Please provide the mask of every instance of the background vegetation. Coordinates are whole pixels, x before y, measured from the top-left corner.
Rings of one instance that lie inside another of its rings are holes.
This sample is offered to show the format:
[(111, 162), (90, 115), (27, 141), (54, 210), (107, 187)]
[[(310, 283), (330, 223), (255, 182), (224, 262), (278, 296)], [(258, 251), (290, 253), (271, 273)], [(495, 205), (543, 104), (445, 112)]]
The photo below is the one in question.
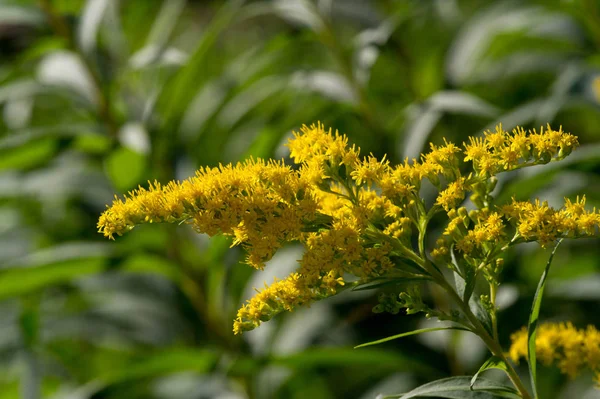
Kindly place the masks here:
[[(238, 161), (249, 156), (282, 158), (288, 155), (283, 145), (293, 130), (318, 120), (347, 134), (366, 154), (387, 155), (394, 163), (415, 155), (445, 137), (458, 143), (500, 122), (509, 129), (518, 124), (533, 128), (549, 122), (579, 136), (582, 147), (563, 162), (510, 174), (501, 181), (500, 199), (543, 197), (558, 205), (564, 197), (586, 192), (589, 204), (600, 206), (600, 4), (595, 0), (486, 1), (482, 0), (320, 0), (238, 1), (0, 0), (0, 341), (0, 398), (134, 399), (139, 398), (372, 398), (381, 393), (398, 393), (438, 377), (473, 373), (487, 356), (482, 344), (459, 332), (435, 333), (354, 351), (354, 345), (428, 324), (421, 316), (372, 314), (375, 292), (352, 292), (271, 321), (242, 337), (232, 336), (231, 325), (237, 308), (253, 289), (293, 269), (302, 249), (291, 246), (282, 250), (261, 274), (242, 264), (243, 252), (224, 239), (206, 239), (185, 226), (145, 226), (111, 243), (95, 231), (97, 218), (115, 193), (125, 193), (152, 178), (162, 182), (189, 177), (199, 166)], [(541, 315), (542, 320), (572, 320), (577, 326), (600, 325), (600, 248), (598, 239), (564, 243), (555, 259)], [(534, 244), (508, 258), (500, 293), (500, 334), (507, 349), (510, 333), (526, 324), (530, 303), (548, 254)], [(599, 398), (589, 375), (570, 381), (555, 369), (541, 368), (539, 380), (542, 398)]]

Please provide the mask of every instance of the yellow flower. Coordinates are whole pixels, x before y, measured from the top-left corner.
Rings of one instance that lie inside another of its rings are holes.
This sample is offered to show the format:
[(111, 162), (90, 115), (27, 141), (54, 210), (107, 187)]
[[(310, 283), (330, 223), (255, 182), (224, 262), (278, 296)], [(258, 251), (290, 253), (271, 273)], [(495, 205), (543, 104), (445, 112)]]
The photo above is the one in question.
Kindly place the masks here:
[(547, 202), (536, 201), (532, 203), (527, 201), (521, 202), (513, 200), (513, 203), (502, 208), (503, 215), (515, 224), (519, 234), (525, 241), (538, 241), (543, 247), (562, 237), (569, 237), (573, 238), (593, 235), (597, 233), (600, 222), (600, 216), (595, 209), (587, 212), (583, 207), (585, 203), (585, 196), (581, 200), (577, 199), (574, 203), (566, 199), (564, 209), (556, 210), (548, 206)]
[(577, 137), (563, 132), (561, 127), (558, 131), (553, 130), (549, 125), (539, 133), (534, 129), (527, 134), (522, 128), (517, 127), (510, 133), (503, 130), (501, 125), (497, 125), (495, 132), (488, 131), (484, 133), (485, 138), (469, 138), (470, 144), (464, 143), (465, 161), (472, 161), (474, 170), (482, 176), (492, 176), (502, 170), (511, 170), (534, 164), (545, 163), (562, 159), (569, 154), (578, 144)]
[(488, 215), (484, 212), (479, 215), (478, 222), (472, 230), (469, 230), (465, 237), (458, 241), (457, 245), (457, 249), (468, 254), (472, 252), (475, 247), (480, 247), (486, 243), (497, 243), (506, 235), (504, 223), (500, 214), (496, 212), (493, 212)]
[(238, 310), (233, 329), (235, 334), (239, 334), (245, 331), (251, 330), (257, 327), (264, 321), (270, 320), (273, 316), (285, 310), (290, 311), (298, 306), (310, 303), (315, 299), (312, 291), (306, 289), (302, 280), (299, 274), (294, 273), (283, 280), (277, 280), (271, 285), (260, 291), (243, 306)]
[[(591, 369), (597, 376), (600, 371), (600, 334), (595, 327), (590, 325), (585, 329), (577, 329), (570, 323), (550, 323), (539, 325), (536, 337), (536, 354), (540, 362), (548, 366), (554, 364), (558, 366), (562, 373), (566, 374), (571, 378), (576, 377), (583, 369)], [(516, 362), (527, 357), (527, 330), (524, 328), (510, 336), (512, 343), (509, 351), (509, 357)]]
[(444, 146), (437, 147), (432, 142), (430, 145), (430, 152), (422, 156), (424, 165), (426, 163), (438, 165), (441, 169), (441, 173), (448, 172), (457, 166), (459, 160), (456, 154), (461, 152), (460, 148), (444, 139)]
[(502, 149), (505, 145), (508, 137), (508, 133), (504, 131), (501, 124), (496, 126), (495, 132), (487, 131), (484, 133), (485, 139), (486, 147), (493, 151), (498, 151)]
[[(567, 201), (562, 209), (556, 210), (538, 201), (514, 202), (500, 209), (494, 208), (490, 194), (496, 181), (493, 176), (500, 172), (561, 159), (568, 155), (577, 144), (575, 136), (549, 128), (528, 132), (518, 127), (509, 134), (499, 125), (494, 132), (485, 132), (484, 138), (469, 138), (463, 150), (445, 139), (442, 146), (431, 145), (429, 153), (392, 167), (385, 156), (379, 159), (372, 154), (362, 159), (358, 148), (349, 146), (347, 137), (317, 123), (300, 129), (288, 143), (291, 157), (300, 168), (294, 169), (280, 161), (251, 160), (241, 163), (201, 169), (189, 179), (164, 185), (155, 182), (133, 191), (123, 198), (117, 198), (99, 218), (98, 230), (111, 239), (145, 223), (189, 223), (196, 231), (210, 236), (221, 234), (232, 238), (232, 245), (241, 245), (247, 253), (246, 262), (259, 270), (286, 242), (297, 241), (303, 245), (304, 253), (295, 272), (260, 291), (239, 309), (234, 324), (235, 334), (252, 329), (278, 314), (336, 294), (350, 285), (348, 281), (362, 283), (404, 275), (407, 264), (427, 264), (427, 252), (438, 262), (452, 268), (451, 256), (462, 252), (465, 261), (477, 266), (483, 261), (491, 267), (497, 259), (489, 259), (516, 231), (521, 240), (539, 242), (544, 246), (561, 237), (578, 237), (598, 234), (600, 216), (596, 210), (585, 210), (585, 197)], [(426, 224), (442, 209), (446, 211), (448, 223), (432, 252), (425, 248)], [(423, 179), (428, 179), (438, 191), (434, 206), (420, 195)], [(540, 338), (541, 359), (553, 359), (552, 340)], [(478, 208), (469, 212), (465, 207), (458, 208), (467, 197)], [(598, 362), (600, 352), (591, 347), (588, 363)], [(564, 369), (571, 374), (575, 360), (565, 357)], [(462, 178), (461, 171), (470, 160), (472, 171)], [(486, 277), (493, 278), (494, 268)]]
[(450, 183), (446, 189), (440, 193), (436, 201), (436, 204), (441, 206), (447, 211), (458, 206), (464, 199), (468, 188), (465, 184), (465, 178), (460, 178), (455, 181)]
[(360, 149), (354, 147), (348, 148), (348, 138), (344, 135), (340, 135), (337, 131), (333, 134), (331, 128), (326, 132), (323, 125), (319, 122), (310, 126), (303, 125), (300, 130), (300, 133), (294, 132), (294, 137), (290, 139), (287, 145), (290, 150), (290, 156), (296, 163), (310, 165), (314, 163), (319, 164), (326, 162), (331, 166), (345, 165), (352, 171), (359, 158)]
[(385, 157), (380, 161), (371, 154), (371, 155), (356, 165), (355, 169), (351, 173), (351, 178), (355, 181), (356, 185), (360, 186), (364, 184), (372, 184), (375, 182), (379, 182), (389, 169), (389, 162), (385, 160)]
[(173, 223), (188, 222), (199, 232), (211, 235), (222, 234), (235, 237), (234, 245), (241, 244), (249, 253), (248, 262), (258, 268), (262, 268), (264, 264), (284, 242), (299, 239), (306, 224), (316, 220), (318, 207), (312, 185), (296, 172), (279, 162), (271, 161), (251, 160), (244, 163), (202, 169), (193, 177), (180, 183), (172, 182), (165, 186), (155, 183), (150, 185), (148, 190), (140, 187), (123, 200), (117, 199), (101, 216), (98, 223), (99, 231), (109, 238), (122, 234), (139, 224), (165, 222)]

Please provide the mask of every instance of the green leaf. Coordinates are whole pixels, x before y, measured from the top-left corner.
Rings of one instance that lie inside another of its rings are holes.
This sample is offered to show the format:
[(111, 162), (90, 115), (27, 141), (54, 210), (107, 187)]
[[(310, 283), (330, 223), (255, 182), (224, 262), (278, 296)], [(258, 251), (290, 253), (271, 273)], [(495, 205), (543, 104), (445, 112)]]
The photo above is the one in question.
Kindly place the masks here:
[(56, 264), (68, 261), (77, 261), (92, 258), (100, 258), (108, 256), (113, 253), (113, 247), (107, 243), (78, 241), (66, 242), (42, 249), (36, 251), (13, 260), (3, 266), (8, 269), (15, 268), (32, 268), (36, 266), (42, 266)]
[(484, 100), (472, 94), (465, 92), (447, 90), (436, 93), (427, 99), (424, 106), (416, 102), (410, 105), (410, 109), (415, 111), (409, 114), (408, 126), (404, 135), (404, 157), (418, 157), (424, 149), (431, 134), (444, 114), (467, 114), (488, 117), (493, 117), (498, 115), (499, 110), (494, 106), (488, 103)]
[(41, 165), (49, 161), (56, 151), (57, 147), (57, 142), (52, 139), (40, 139), (28, 143), (19, 147), (3, 152), (0, 157), (0, 170), (9, 169), (30, 169)]
[(109, 1), (105, 0), (87, 1), (80, 15), (80, 23), (78, 24), (77, 37), (77, 41), (80, 49), (86, 54), (92, 54), (96, 51), (98, 38), (98, 33), (102, 23), (102, 21), (109, 5)]
[(161, 93), (158, 102), (159, 106), (164, 110), (164, 116), (165, 126), (173, 126), (181, 111), (186, 109), (196, 93), (192, 88), (197, 87), (205, 82), (209, 76), (207, 69), (210, 63), (207, 59), (207, 54), (213, 47), (219, 36), (230, 24), (238, 12), (242, 4), (241, 0), (232, 0), (224, 3), (221, 7), (216, 15), (211, 18), (211, 22), (207, 25), (203, 35), (199, 41), (195, 50), (184, 67), (174, 76)]
[(434, 397), (456, 399), (484, 399), (501, 398), (520, 399), (520, 396), (514, 388), (491, 380), (480, 378), (472, 388), (471, 383), (471, 377), (467, 376), (460, 376), (441, 379), (421, 386), (409, 392), (402, 395), (392, 396), (386, 396), (386, 398), (393, 398), (406, 399), (418, 397)]
[(386, 279), (382, 279), (382, 281), (370, 281), (364, 284), (357, 285), (350, 290), (354, 291), (359, 291), (375, 289), (386, 287), (392, 285), (396, 285), (408, 283), (412, 283), (431, 280), (431, 277), (425, 276), (420, 276), (418, 277), (410, 277), (400, 278)]
[(453, 249), (452, 252), (451, 250), (452, 260), (456, 270), (454, 273), (454, 278), (457, 294), (466, 302), (468, 302), (469, 306), (473, 313), (491, 335), (493, 335), (491, 317), (486, 309), (482, 306), (481, 301), (478, 297), (472, 295), (474, 291), (476, 283), (476, 274), (474, 268), (467, 264), (462, 264), (456, 260)]
[(98, 379), (105, 384), (108, 385), (131, 382), (139, 379), (165, 375), (178, 372), (187, 371), (194, 371), (198, 373), (205, 373), (211, 370), (219, 358), (215, 352), (207, 350), (196, 350), (189, 348), (174, 348), (166, 349), (150, 355), (143, 359), (140, 359), (131, 364), (110, 371)]
[(560, 238), (555, 246), (549, 258), (544, 271), (540, 279), (534, 298), (528, 324), (528, 361), (533, 394), (534, 398), (538, 398), (536, 383), (537, 378), (536, 367), (536, 344), (535, 344), (540, 311), (543, 294), (552, 261), (557, 249), (562, 241)]
[(469, 302), (471, 298), (475, 288), (476, 279), (476, 275), (473, 267), (469, 265), (464, 266), (466, 267), (457, 266), (460, 273), (455, 272), (454, 275), (455, 284), (457, 292), (460, 296), (464, 302)]
[(358, 351), (348, 348), (317, 348), (315, 349), (309, 349), (299, 353), (286, 356), (274, 357), (270, 359), (272, 364), (284, 366), (296, 369), (312, 369), (320, 367), (351, 367), (355, 366), (368, 367), (379, 367), (383, 369), (396, 372), (401, 371), (408, 371), (426, 374), (432, 374), (438, 372), (427, 364), (421, 362), (398, 353), (385, 350), (371, 348)]
[(496, 356), (493, 356), (487, 360), (480, 368), (471, 380), (471, 388), (473, 387), (480, 373), (490, 369), (498, 369), (502, 370), (507, 371), (507, 366), (505, 362), (500, 358)]
[(27, 349), (31, 349), (38, 345), (40, 329), (40, 318), (39, 299), (34, 295), (23, 298), (21, 301), (21, 313), (19, 318), (20, 330), (24, 346)]
[(361, 344), (355, 347), (355, 349), (358, 348), (384, 343), (389, 341), (408, 336), (428, 332), (444, 330), (454, 330), (471, 331), (466, 328), (457, 326), (452, 326), (448, 327), (442, 327), (428, 328), (416, 330), (392, 336), (387, 337), (382, 339)]
[(471, 310), (478, 320), (479, 320), (490, 335), (493, 335), (493, 331), (492, 322), (491, 316), (488, 311), (483, 305), (480, 298), (477, 296), (471, 296), (469, 302), (469, 306)]
[(167, 278), (172, 281), (178, 283), (181, 281), (181, 273), (177, 264), (156, 254), (144, 253), (138, 253), (130, 256), (119, 265), (119, 270), (125, 273), (141, 274), (160, 275)]
[(4, 137), (0, 138), (0, 151), (12, 151), (30, 143), (38, 142), (42, 139), (51, 138), (75, 138), (80, 137), (91, 140), (109, 140), (105, 137), (96, 132), (95, 126), (90, 124), (60, 124), (55, 126), (48, 126), (36, 128), (29, 128), (11, 132), (11, 134)]
[(0, 273), (0, 300), (24, 294), (42, 289), (48, 286), (71, 281), (82, 276), (97, 273), (103, 270), (107, 263), (105, 258), (92, 258), (88, 259), (82, 259), (72, 260), (44, 266), (27, 268), (11, 269), (4, 272)]
[(146, 157), (143, 155), (124, 147), (122, 147), (115, 150), (106, 160), (106, 167), (108, 175), (116, 188), (121, 191), (125, 191), (129, 190), (139, 183), (146, 167)]

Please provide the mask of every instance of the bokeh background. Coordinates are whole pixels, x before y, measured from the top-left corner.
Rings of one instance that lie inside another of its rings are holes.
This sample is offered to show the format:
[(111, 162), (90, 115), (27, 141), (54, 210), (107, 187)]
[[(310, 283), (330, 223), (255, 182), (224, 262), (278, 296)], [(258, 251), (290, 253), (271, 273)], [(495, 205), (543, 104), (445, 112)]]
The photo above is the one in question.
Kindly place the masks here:
[[(148, 225), (111, 243), (96, 232), (97, 218), (112, 198), (156, 178), (160, 182), (190, 177), (199, 166), (235, 162), (251, 156), (287, 158), (284, 142), (304, 123), (320, 121), (343, 132), (367, 154), (386, 155), (393, 163), (416, 155), (444, 137), (458, 143), (501, 122), (507, 130), (519, 124), (531, 129), (549, 123), (579, 136), (582, 146), (563, 162), (515, 172), (500, 180), (499, 201), (542, 197), (559, 206), (563, 197), (587, 193), (589, 206), (600, 205), (600, 2), (594, 0), (485, 1), (481, 0), (290, 0), (268, 1), (100, 0), (0, 0), (0, 375), (0, 399), (102, 399), (297, 398), (369, 398), (406, 391), (419, 384), (448, 375), (474, 374), (487, 355), (481, 344), (460, 332), (411, 337), (376, 347), (354, 350), (353, 345), (432, 324), (421, 316), (372, 314), (377, 293), (366, 291), (341, 295), (276, 319), (241, 337), (231, 334), (236, 308), (260, 286), (292, 271), (302, 249), (292, 245), (280, 251), (263, 273), (243, 265), (244, 252), (220, 236), (210, 240), (185, 226)], [(543, 320), (571, 320), (579, 327), (600, 324), (600, 240), (565, 242), (555, 258), (541, 315)], [(532, 244), (508, 256), (499, 297), (501, 340), (508, 349), (510, 334), (525, 324), (535, 288), (549, 253)], [(541, 367), (541, 398), (599, 398), (589, 374), (570, 381), (555, 369)]]

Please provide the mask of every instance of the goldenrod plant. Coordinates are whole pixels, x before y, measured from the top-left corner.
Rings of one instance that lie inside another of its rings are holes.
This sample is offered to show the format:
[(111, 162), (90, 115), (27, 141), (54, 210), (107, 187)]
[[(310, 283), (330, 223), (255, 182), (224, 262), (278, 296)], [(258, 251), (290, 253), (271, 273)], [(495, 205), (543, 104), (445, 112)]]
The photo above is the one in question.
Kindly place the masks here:
[[(403, 308), (410, 314), (421, 312), (427, 317), (449, 322), (447, 326), (413, 331), (366, 344), (370, 345), (407, 335), (443, 329), (469, 330), (484, 342), (492, 356), (474, 377), (454, 377), (427, 384), (398, 397), (436, 396), (443, 397), (537, 397), (534, 342), (543, 343), (539, 357), (545, 365), (556, 361), (563, 371), (572, 376), (585, 365), (598, 371), (599, 335), (594, 328), (579, 333), (571, 325), (543, 326), (537, 334), (537, 319), (550, 260), (538, 287), (527, 329), (513, 335), (514, 343), (507, 356), (499, 341), (496, 299), (507, 249), (523, 243), (536, 241), (544, 248), (553, 247), (563, 239), (596, 236), (600, 225), (600, 213), (585, 208), (585, 196), (566, 200), (559, 210), (540, 200), (495, 204), (493, 193), (499, 173), (562, 160), (578, 146), (578, 139), (573, 135), (550, 127), (529, 131), (518, 127), (509, 132), (500, 125), (480, 137), (471, 137), (461, 147), (447, 141), (415, 159), (396, 165), (370, 155), (362, 158), (359, 148), (349, 145), (346, 137), (319, 124), (304, 127), (287, 143), (296, 168), (281, 161), (250, 160), (239, 164), (200, 169), (195, 176), (182, 182), (153, 183), (115, 201), (101, 216), (98, 225), (100, 232), (111, 239), (145, 223), (190, 223), (198, 233), (232, 236), (234, 245), (240, 245), (247, 251), (247, 264), (260, 270), (286, 242), (300, 242), (304, 247), (304, 253), (295, 272), (263, 289), (240, 308), (232, 327), (236, 335), (254, 329), (283, 311), (290, 311), (348, 290), (385, 288), (374, 311), (396, 313)], [(444, 293), (453, 304), (451, 308), (440, 308), (427, 302), (421, 291), (427, 285)], [(512, 383), (512, 387), (479, 377), (480, 372), (490, 368), (504, 369)], [(516, 361), (525, 356), (530, 362), (531, 394), (509, 359)], [(427, 227), (434, 217), (446, 219), (445, 228), (436, 236)], [(434, 201), (426, 201), (421, 192), (425, 185), (435, 188), (437, 195)], [(485, 291), (475, 290), (477, 282), (486, 287)]]

